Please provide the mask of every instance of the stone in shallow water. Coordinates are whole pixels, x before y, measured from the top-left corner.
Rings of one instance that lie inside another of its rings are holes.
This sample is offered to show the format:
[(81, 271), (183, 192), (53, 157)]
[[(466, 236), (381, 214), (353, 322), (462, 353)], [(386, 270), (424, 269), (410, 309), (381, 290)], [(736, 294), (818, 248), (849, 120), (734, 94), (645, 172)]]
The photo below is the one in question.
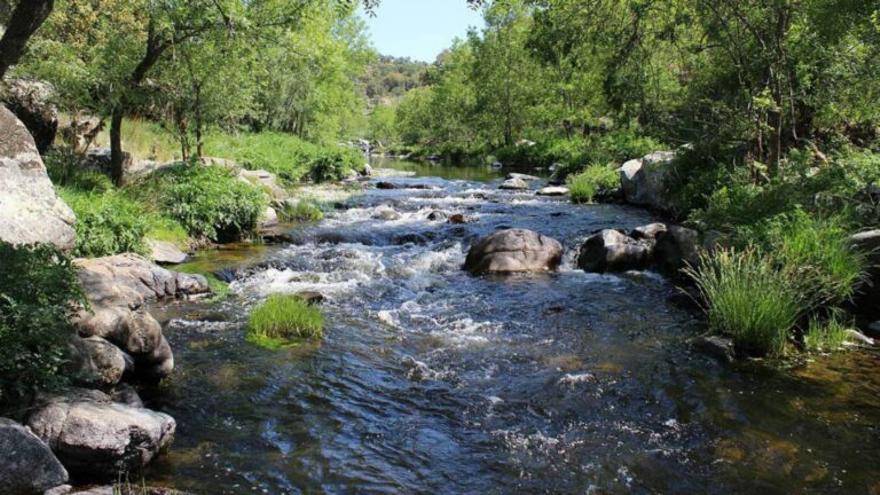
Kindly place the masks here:
[(652, 247), (650, 243), (636, 240), (617, 230), (607, 229), (587, 238), (581, 249), (578, 259), (578, 267), (588, 272), (602, 273), (644, 269), (649, 265), (652, 255)]
[(180, 264), (185, 262), (188, 258), (187, 254), (182, 251), (173, 243), (165, 241), (160, 241), (149, 239), (146, 242), (150, 252), (150, 258), (155, 262), (161, 264)]
[(27, 428), (9, 419), (0, 418), (0, 487), (0, 493), (7, 495), (27, 495), (38, 494), (64, 484), (68, 481), (68, 473), (47, 445)]
[(525, 190), (529, 188), (529, 184), (525, 180), (517, 178), (512, 178), (504, 181), (499, 187), (500, 189), (507, 190)]
[(43, 398), (35, 411), (28, 420), (28, 425), (36, 435), (49, 445), (67, 469), (76, 476), (93, 479), (117, 479), (121, 473), (127, 473), (145, 466), (173, 441), (176, 424), (173, 418), (166, 414), (114, 402), (110, 396), (94, 390), (74, 389), (62, 395)]
[(481, 239), (471, 247), (465, 262), (464, 268), (474, 274), (489, 273), (507, 273), (548, 271), (555, 270), (561, 262), (563, 251), (562, 245), (556, 240), (526, 229), (509, 229), (497, 232)]
[(549, 186), (541, 189), (536, 192), (537, 195), (544, 196), (564, 196), (569, 194), (569, 189), (565, 187), (557, 186)]

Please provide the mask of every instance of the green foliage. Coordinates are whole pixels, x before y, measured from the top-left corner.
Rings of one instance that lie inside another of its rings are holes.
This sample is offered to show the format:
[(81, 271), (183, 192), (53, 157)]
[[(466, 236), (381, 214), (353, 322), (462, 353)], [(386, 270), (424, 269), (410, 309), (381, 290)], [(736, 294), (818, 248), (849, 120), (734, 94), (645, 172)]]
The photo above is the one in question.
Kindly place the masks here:
[(141, 205), (120, 193), (111, 191), (105, 193), (81, 192), (73, 189), (63, 188), (60, 191), (62, 197), (75, 213), (77, 218), (76, 229), (76, 241), (74, 252), (75, 256), (90, 257), (98, 257), (128, 252), (145, 253), (144, 237), (150, 227), (149, 218)]
[(240, 163), (250, 170), (262, 169), (274, 174), (290, 186), (306, 177), (319, 180), (339, 180), (353, 170), (359, 169), (363, 164), (363, 158), (358, 151), (333, 145), (317, 145), (288, 134), (269, 132), (261, 133), (245, 133), (237, 135), (213, 134), (206, 139), (205, 147), (207, 155), (230, 159)]
[(55, 186), (65, 186), (83, 192), (103, 193), (113, 189), (112, 181), (106, 175), (93, 171), (85, 171), (81, 169), (81, 158), (75, 154), (61, 148), (57, 148), (49, 151), (43, 158), (50, 178)]
[(174, 220), (160, 215), (150, 215), (149, 219), (150, 225), (145, 238), (161, 241), (169, 242), (175, 245), (180, 249), (184, 251), (189, 250), (189, 237), (187, 232), (181, 224)]
[(301, 200), (295, 203), (287, 202), (283, 203), (283, 206), (277, 210), (279, 216), (283, 221), (290, 222), (316, 222), (321, 220), (324, 215), (321, 209), (309, 201)]
[(130, 193), (145, 203), (150, 204), (169, 217), (179, 222), (191, 237), (209, 239), (216, 242), (228, 242), (238, 240), (250, 234), (255, 230), (267, 204), (266, 196), (257, 188), (238, 180), (232, 172), (222, 167), (181, 164), (161, 170), (128, 188)]
[(70, 260), (51, 246), (16, 247), (0, 241), (0, 312), (0, 404), (21, 406), (24, 398), (38, 390), (65, 382), (61, 370), (65, 360), (66, 343), (74, 333), (70, 320), (77, 306), (88, 306), (76, 275), (76, 271)]
[(777, 356), (784, 352), (787, 338), (804, 309), (798, 293), (791, 287), (789, 278), (780, 273), (774, 260), (753, 249), (737, 250), (719, 250), (712, 255), (702, 255), (698, 267), (687, 268), (686, 273), (694, 280), (704, 301), (710, 327), (715, 332), (730, 335), (734, 340), (738, 350), (751, 354)]
[(846, 341), (848, 332), (852, 325), (845, 322), (843, 315), (838, 311), (834, 311), (827, 319), (823, 320), (815, 316), (811, 318), (803, 337), (803, 342), (805, 350), (812, 352), (830, 352), (840, 349)]
[(319, 309), (311, 306), (300, 298), (296, 296), (275, 294), (271, 296), (265, 301), (252, 311), (249, 319), (248, 340), (253, 343), (270, 348), (279, 348), (296, 340), (321, 338), (323, 334), (323, 317)]
[(743, 228), (738, 236), (742, 244), (747, 243), (757, 245), (780, 264), (781, 270), (787, 273), (803, 301), (812, 309), (840, 303), (850, 298), (858, 284), (865, 275), (866, 265), (865, 255), (854, 249), (849, 239), (848, 229), (837, 219), (815, 219), (801, 209), (774, 217), (751, 228)]
[(591, 203), (598, 194), (606, 193), (620, 186), (619, 174), (616, 169), (605, 165), (593, 165), (586, 169), (580, 174), (568, 177), (567, 182), (572, 201), (578, 203)]

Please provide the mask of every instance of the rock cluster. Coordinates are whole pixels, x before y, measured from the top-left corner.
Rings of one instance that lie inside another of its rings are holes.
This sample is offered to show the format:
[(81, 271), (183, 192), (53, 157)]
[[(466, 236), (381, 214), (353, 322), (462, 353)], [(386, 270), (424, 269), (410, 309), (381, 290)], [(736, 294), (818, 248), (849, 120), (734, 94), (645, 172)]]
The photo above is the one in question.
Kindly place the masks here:
[(636, 228), (628, 233), (620, 230), (606, 229), (589, 236), (582, 246), (578, 259), (578, 267), (586, 271), (599, 273), (638, 270), (654, 267), (665, 273), (674, 274), (688, 263), (697, 263), (700, 245), (700, 234), (693, 230), (678, 226), (659, 223), (654, 223)]

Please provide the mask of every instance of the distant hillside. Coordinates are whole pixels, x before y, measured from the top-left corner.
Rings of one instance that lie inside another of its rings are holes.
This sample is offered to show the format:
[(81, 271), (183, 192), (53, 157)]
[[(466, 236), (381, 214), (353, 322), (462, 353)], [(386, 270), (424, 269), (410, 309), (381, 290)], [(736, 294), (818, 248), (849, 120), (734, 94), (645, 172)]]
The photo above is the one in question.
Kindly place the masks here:
[(379, 57), (378, 61), (368, 67), (363, 79), (367, 97), (372, 105), (381, 104), (389, 104), (398, 99), (411, 89), (425, 85), (425, 73), (430, 64), (405, 58), (401, 58), (383, 55)]

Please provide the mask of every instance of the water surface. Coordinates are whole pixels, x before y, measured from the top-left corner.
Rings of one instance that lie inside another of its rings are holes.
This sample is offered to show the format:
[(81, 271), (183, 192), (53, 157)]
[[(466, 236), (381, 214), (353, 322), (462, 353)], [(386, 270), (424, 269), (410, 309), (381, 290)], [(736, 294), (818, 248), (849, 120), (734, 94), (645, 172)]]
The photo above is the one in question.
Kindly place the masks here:
[[(247, 270), (232, 286), (234, 296), (221, 304), (186, 304), (166, 309), (166, 333), (175, 351), (176, 371), (153, 398), (153, 406), (172, 414), (179, 424), (175, 446), (146, 472), (147, 481), (205, 494), (290, 493), (880, 493), (880, 434), (880, 369), (876, 353), (857, 351), (824, 358), (787, 371), (761, 363), (722, 364), (689, 350), (686, 341), (703, 330), (693, 315), (666, 302), (674, 288), (653, 272), (591, 275), (573, 268), (576, 249), (588, 234), (600, 228), (637, 226), (653, 220), (645, 211), (614, 205), (573, 205), (563, 200), (497, 190), (501, 175), (495, 170), (387, 162), (379, 166), (417, 172), (413, 177), (381, 178), (403, 187), (391, 190), (366, 189), (315, 225), (294, 228), (291, 245), (200, 256), (203, 267), (239, 267), (262, 263), (263, 268)], [(478, 237), (508, 227), (530, 228), (560, 240), (568, 253), (559, 274), (475, 278), (460, 270), (469, 244)], [(316, 290), (325, 295), (326, 339), (283, 351), (266, 351), (243, 341), (248, 309), (271, 293)], [(460, 226), (426, 219), (435, 210), (466, 215), (472, 222)], [(397, 221), (375, 218), (389, 208), (401, 214)]]

